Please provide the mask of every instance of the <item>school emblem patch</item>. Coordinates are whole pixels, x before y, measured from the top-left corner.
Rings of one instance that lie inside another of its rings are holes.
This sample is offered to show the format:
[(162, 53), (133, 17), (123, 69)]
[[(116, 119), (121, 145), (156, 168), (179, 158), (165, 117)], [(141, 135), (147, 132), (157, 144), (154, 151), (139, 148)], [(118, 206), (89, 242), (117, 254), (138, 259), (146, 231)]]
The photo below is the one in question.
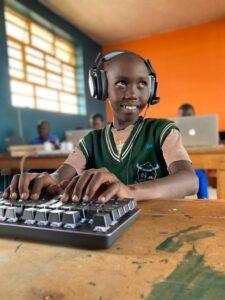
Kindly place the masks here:
[(157, 175), (157, 170), (159, 169), (159, 165), (157, 163), (155, 167), (149, 162), (148, 162), (141, 165), (138, 163), (136, 164), (137, 170), (137, 181), (138, 183), (143, 182), (148, 180), (152, 180), (156, 179)]

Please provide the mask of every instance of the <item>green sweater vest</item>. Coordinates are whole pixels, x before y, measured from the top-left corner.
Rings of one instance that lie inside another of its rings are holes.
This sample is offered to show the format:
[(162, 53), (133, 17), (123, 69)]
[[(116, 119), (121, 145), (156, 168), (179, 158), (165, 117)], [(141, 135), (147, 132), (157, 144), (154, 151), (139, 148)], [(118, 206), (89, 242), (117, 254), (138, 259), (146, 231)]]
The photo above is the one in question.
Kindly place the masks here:
[(81, 140), (79, 144), (79, 147), (87, 159), (86, 169), (106, 167), (111, 172), (117, 176), (123, 183), (128, 184), (137, 183), (164, 177), (168, 175), (167, 167), (163, 156), (161, 147), (165, 139), (173, 128), (178, 129), (174, 122), (164, 119), (144, 119), (140, 116), (123, 147), (120, 155), (118, 154), (111, 130), (112, 124), (107, 125), (104, 129), (92, 131)]

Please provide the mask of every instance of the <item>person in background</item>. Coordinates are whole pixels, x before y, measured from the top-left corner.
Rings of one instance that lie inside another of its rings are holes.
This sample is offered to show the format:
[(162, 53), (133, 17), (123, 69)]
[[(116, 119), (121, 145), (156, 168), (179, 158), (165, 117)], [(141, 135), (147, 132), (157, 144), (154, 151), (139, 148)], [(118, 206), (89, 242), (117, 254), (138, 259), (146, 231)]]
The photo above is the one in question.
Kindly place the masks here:
[(194, 107), (190, 104), (189, 103), (185, 103), (181, 105), (178, 110), (179, 117), (193, 116), (195, 115), (195, 111)]
[(59, 139), (57, 136), (50, 133), (50, 125), (48, 121), (44, 120), (37, 122), (37, 129), (39, 136), (30, 141), (29, 144), (42, 144), (46, 142), (49, 142), (54, 145), (55, 149), (59, 149), (60, 145)]
[(103, 116), (99, 113), (97, 113), (91, 116), (89, 121), (90, 125), (91, 128), (95, 130), (98, 129), (102, 129), (104, 127), (103, 120), (104, 122)]
[[(201, 199), (207, 199), (209, 198), (208, 193), (208, 180), (206, 171), (201, 169), (196, 169), (195, 172), (199, 180), (199, 188), (197, 194), (198, 198)], [(195, 111), (194, 107), (190, 104), (188, 103), (184, 103), (179, 107), (178, 112), (179, 117), (182, 117), (195, 116)]]

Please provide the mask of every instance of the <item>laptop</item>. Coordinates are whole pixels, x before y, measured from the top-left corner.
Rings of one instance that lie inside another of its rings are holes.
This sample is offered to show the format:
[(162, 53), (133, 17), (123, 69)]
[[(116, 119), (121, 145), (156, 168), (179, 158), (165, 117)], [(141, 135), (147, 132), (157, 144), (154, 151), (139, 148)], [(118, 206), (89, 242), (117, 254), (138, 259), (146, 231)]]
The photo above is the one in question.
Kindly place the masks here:
[(180, 117), (174, 118), (170, 118), (170, 120), (174, 121), (177, 125), (180, 130), (182, 137), (183, 145), (187, 148), (207, 148), (218, 147), (219, 143), (218, 115), (202, 115), (200, 116)]
[(80, 140), (89, 133), (92, 129), (77, 129), (75, 130), (66, 130), (65, 133), (65, 137), (67, 142), (72, 142), (74, 146), (78, 146)]

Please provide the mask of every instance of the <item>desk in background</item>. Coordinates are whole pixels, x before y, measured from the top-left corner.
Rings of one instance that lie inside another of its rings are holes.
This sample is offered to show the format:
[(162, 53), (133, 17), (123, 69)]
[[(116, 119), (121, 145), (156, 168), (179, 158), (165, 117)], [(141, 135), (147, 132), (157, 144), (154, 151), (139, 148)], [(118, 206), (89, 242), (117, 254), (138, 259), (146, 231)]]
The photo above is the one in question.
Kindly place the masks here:
[[(199, 169), (205, 169), (216, 170), (217, 182), (217, 187), (218, 199), (225, 199), (225, 147), (218, 147), (220, 148), (208, 149), (197, 149), (187, 150), (193, 163), (194, 168)], [(59, 167), (61, 163), (63, 163), (67, 157), (67, 155), (51, 155), (45, 156), (44, 155), (37, 157), (27, 157), (25, 164), (25, 168), (29, 168), (36, 169), (40, 168), (45, 169), (55, 169)], [(20, 161), (21, 158), (15, 157), (3, 156), (3, 154), (0, 158), (0, 169), (6, 168), (13, 169), (19, 169)]]
[(218, 199), (225, 199), (225, 147), (221, 147), (209, 149), (196, 149), (188, 150), (188, 152), (192, 161), (194, 168), (198, 169), (215, 170), (216, 170), (217, 186), (217, 193)]
[(100, 300), (109, 299), (123, 300), (142, 299), (156, 300), (187, 299), (225, 299), (225, 258), (224, 254), (225, 242), (225, 201), (187, 200), (156, 200), (139, 204), (142, 209), (140, 217), (116, 242), (110, 249), (94, 251), (66, 247), (52, 246), (38, 243), (26, 242), (19, 240), (9, 240), (0, 238), (0, 252), (1, 262), (0, 275), (1, 279), (0, 286), (0, 299), (79, 299), (88, 300), (96, 299)]

